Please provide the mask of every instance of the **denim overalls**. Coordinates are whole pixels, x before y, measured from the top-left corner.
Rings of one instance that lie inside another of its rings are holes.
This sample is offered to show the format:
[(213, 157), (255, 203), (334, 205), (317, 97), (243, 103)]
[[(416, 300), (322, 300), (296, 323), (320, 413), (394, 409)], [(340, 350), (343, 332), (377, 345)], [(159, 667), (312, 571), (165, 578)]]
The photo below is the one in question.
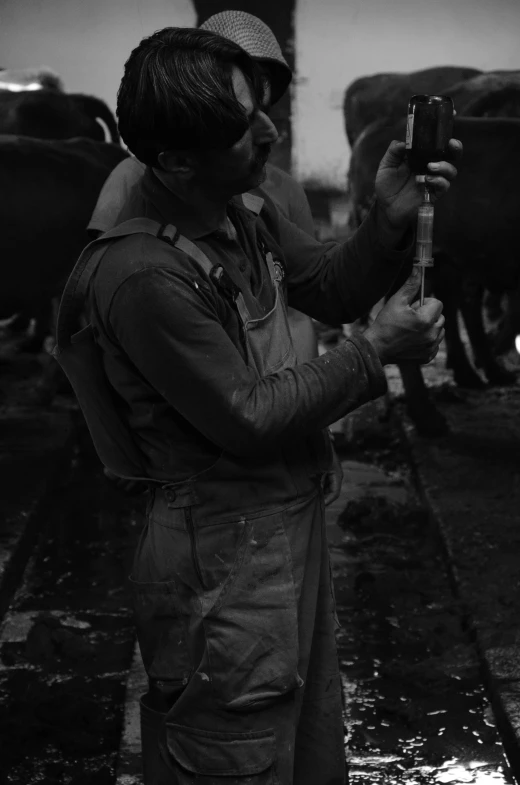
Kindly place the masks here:
[[(246, 785), (340, 785), (346, 781), (341, 692), (335, 638), (337, 625), (325, 529), (322, 479), (330, 464), (330, 443), (321, 431), (313, 436), (291, 441), (267, 457), (243, 458), (224, 451), (211, 467), (186, 481), (154, 487), (148, 506), (146, 525), (138, 545), (131, 577), (139, 644), (149, 680), (149, 690), (141, 702), (144, 785)], [(263, 318), (251, 319), (241, 291), (232, 294), (243, 327), (248, 364), (261, 378), (297, 364), (289, 332), (283, 289), (283, 267), (267, 252), (265, 259), (274, 289), (274, 306)], [(221, 273), (197, 247), (169, 226), (160, 235), (187, 252), (206, 274)], [(124, 235), (124, 224), (89, 246)], [(151, 231), (150, 221), (142, 221), (141, 231)], [(133, 220), (133, 231), (139, 231), (139, 220)]]

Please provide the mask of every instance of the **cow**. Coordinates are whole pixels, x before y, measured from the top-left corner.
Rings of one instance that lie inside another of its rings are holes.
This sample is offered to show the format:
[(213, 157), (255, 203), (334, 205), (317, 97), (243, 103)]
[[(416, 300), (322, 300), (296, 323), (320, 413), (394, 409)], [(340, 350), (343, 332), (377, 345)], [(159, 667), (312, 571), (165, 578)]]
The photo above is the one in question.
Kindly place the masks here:
[[(478, 366), (482, 367), (489, 383), (506, 384), (516, 381), (515, 375), (503, 367), (492, 351), (483, 326), (481, 300), (483, 287), (515, 290), (520, 283), (520, 260), (518, 256), (517, 227), (520, 206), (516, 185), (520, 176), (520, 120), (513, 118), (482, 118), (456, 117), (453, 135), (464, 143), (464, 154), (456, 181), (435, 208), (434, 249), (436, 263), (431, 275), (435, 294), (444, 302), (448, 364), (453, 368), (455, 383), (467, 387), (483, 386), (481, 378), (471, 366), (460, 337), (457, 324), (457, 310), (462, 313)], [(358, 138), (353, 148), (349, 173), (351, 195), (360, 220), (373, 200), (375, 175), (381, 158), (392, 139), (405, 139), (405, 118), (389, 126), (383, 121), (370, 124)], [(443, 431), (442, 418), (430, 401), (418, 366), (407, 365), (400, 368), (408, 399), (408, 409), (420, 432), (430, 436)]]
[(40, 348), (51, 320), (52, 298), (60, 296), (62, 288), (83, 247), (89, 242), (86, 229), (103, 184), (114, 167), (129, 154), (118, 145), (83, 138), (67, 140), (44, 140), (8, 135), (0, 137), (0, 256), (1, 263), (0, 320), (16, 313), (36, 317), (37, 332), (33, 340), (33, 348)]
[(106, 138), (104, 127), (96, 120), (101, 119), (106, 125), (110, 134), (110, 141), (117, 144), (120, 140), (115, 118), (108, 106), (100, 99), (93, 96), (73, 93), (67, 94), (55, 89), (44, 88), (36, 90), (15, 91), (8, 89), (0, 89), (0, 135), (7, 134), (33, 137), (43, 139), (66, 139), (76, 137), (85, 137), (104, 142)]
[(442, 93), (455, 84), (459, 85), (465, 81), (482, 73), (479, 69), (455, 66), (439, 66), (408, 73), (381, 73), (357, 79), (349, 85), (345, 93), (343, 110), (346, 134), (351, 148), (360, 134), (369, 124), (383, 118), (390, 122), (406, 115), (409, 98), (414, 94), (433, 94)]

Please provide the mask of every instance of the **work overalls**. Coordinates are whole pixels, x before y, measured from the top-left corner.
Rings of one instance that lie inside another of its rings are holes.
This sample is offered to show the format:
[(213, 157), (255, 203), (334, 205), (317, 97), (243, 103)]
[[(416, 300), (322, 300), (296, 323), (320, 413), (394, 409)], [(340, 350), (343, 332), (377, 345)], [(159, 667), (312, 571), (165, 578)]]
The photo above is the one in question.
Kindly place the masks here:
[[(139, 644), (149, 680), (149, 690), (140, 703), (144, 785), (340, 785), (346, 781), (341, 692), (335, 637), (337, 626), (324, 519), (323, 476), (330, 466), (331, 450), (326, 434), (318, 432), (251, 459), (223, 452), (211, 468), (183, 482), (165, 484), (152, 490), (145, 525), (136, 553), (131, 579)], [(263, 318), (251, 319), (241, 291), (231, 293), (243, 328), (248, 364), (261, 378), (296, 365), (289, 331), (283, 287), (283, 266), (265, 254), (274, 291), (274, 306)], [(193, 243), (176, 235), (173, 242), (191, 255), (206, 275), (222, 272)]]

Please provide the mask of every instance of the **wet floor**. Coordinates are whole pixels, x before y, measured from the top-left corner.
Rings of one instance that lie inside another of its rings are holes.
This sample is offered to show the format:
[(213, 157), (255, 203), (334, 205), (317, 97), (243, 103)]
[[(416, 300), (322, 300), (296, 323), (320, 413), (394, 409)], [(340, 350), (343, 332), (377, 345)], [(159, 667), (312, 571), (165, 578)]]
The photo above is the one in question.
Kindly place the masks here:
[[(433, 785), (437, 783), (513, 783), (485, 688), (471, 635), (463, 626), (462, 612), (453, 593), (440, 544), (411, 483), (407, 456), (392, 421), (381, 418), (385, 407), (374, 408), (371, 417), (364, 408), (348, 426), (351, 444), (343, 455), (346, 478), (341, 497), (328, 512), (328, 527), (341, 632), (338, 642), (345, 703), (346, 755), (350, 763), (350, 784), (369, 785)], [(90, 449), (83, 444), (53, 495), (21, 583), (0, 628), (0, 735), (3, 739), (0, 784), (115, 785), (118, 752), (125, 714), (125, 687), (133, 650), (134, 636), (126, 578), (142, 520), (138, 503), (116, 492), (104, 478)]]
[(130, 505), (110, 488), (89, 457), (79, 457), (54, 493), (49, 515), (37, 541), (23, 578), (0, 630), (0, 736), (3, 740), (0, 767), (0, 782), (27, 785), (34, 783), (78, 785), (109, 785), (114, 782), (116, 757), (120, 739), (127, 672), (132, 654), (134, 634), (125, 578), (140, 522)]
[(350, 783), (366, 785), (402, 783), (408, 785), (513, 783), (482, 677), (471, 632), (464, 628), (463, 616), (453, 592), (439, 539), (413, 489), (405, 452), (389, 423), (379, 425), (372, 433), (372, 446), (366, 441), (363, 450), (351, 451), (343, 465), (347, 480), (342, 493), (346, 503), (336, 523), (329, 517), (329, 531), (339, 617), (342, 624), (339, 647), (345, 706), (346, 749), (350, 765)]

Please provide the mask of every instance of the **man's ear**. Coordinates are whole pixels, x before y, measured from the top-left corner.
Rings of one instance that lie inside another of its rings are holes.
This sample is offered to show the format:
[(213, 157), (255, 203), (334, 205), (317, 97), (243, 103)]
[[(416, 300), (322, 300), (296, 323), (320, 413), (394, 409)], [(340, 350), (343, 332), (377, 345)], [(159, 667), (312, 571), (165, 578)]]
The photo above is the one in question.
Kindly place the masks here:
[(173, 151), (172, 150), (160, 152), (157, 159), (162, 170), (168, 173), (187, 178), (191, 176), (193, 172), (193, 163), (189, 153), (182, 151)]

